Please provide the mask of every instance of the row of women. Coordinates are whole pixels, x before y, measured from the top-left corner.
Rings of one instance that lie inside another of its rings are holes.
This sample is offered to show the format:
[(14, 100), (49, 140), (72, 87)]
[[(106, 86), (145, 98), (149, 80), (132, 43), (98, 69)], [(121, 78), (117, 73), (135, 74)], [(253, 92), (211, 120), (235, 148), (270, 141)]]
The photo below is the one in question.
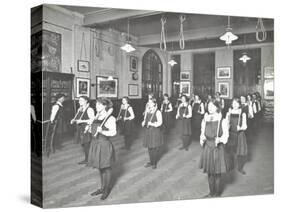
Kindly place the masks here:
[[(205, 106), (197, 96), (191, 106), (187, 97), (183, 95), (181, 98), (181, 102), (177, 109), (176, 117), (179, 121), (181, 126), (181, 136), (183, 145), (180, 149), (188, 150), (191, 141), (192, 129), (197, 133), (200, 138), (200, 143), (203, 149), (201, 158), (200, 165), (204, 172), (208, 174), (208, 178), (210, 189), (210, 193), (208, 197), (215, 196), (219, 196), (221, 192), (221, 174), (231, 170), (231, 157), (225, 154), (225, 149), (229, 149), (229, 152), (235, 154), (238, 162), (238, 170), (245, 174), (243, 167), (247, 150), (247, 145), (246, 138), (244, 133), (247, 128), (247, 119), (249, 112), (241, 103), (239, 99), (233, 99), (231, 108), (225, 117), (222, 116), (221, 110), (222, 106), (221, 101), (211, 97)], [(133, 108), (129, 103), (128, 97), (123, 97), (119, 113), (117, 119), (112, 115), (113, 107), (111, 100), (104, 98), (97, 99), (96, 104), (96, 113), (89, 103), (89, 98), (82, 95), (79, 99), (79, 109), (70, 124), (77, 124), (77, 141), (81, 143), (84, 151), (85, 159), (78, 163), (98, 169), (100, 174), (101, 182), (101, 187), (90, 195), (94, 196), (101, 194), (101, 200), (106, 199), (110, 193), (112, 180), (112, 166), (115, 160), (115, 150), (110, 138), (117, 134), (117, 123), (120, 123), (121, 132), (124, 136), (125, 148), (129, 150), (132, 142), (133, 126), (133, 121), (135, 117)], [(145, 107), (144, 118), (142, 124), (144, 131), (143, 146), (148, 149), (149, 159), (145, 166), (156, 170), (160, 149), (163, 144), (163, 134), (169, 133), (171, 114), (173, 107), (168, 97), (165, 93), (164, 100), (159, 111), (157, 102), (153, 95), (149, 95), (148, 101)], [(62, 108), (61, 95), (57, 102), (53, 107), (52, 112), (57, 112), (51, 118), (55, 124), (60, 116), (60, 111)]]

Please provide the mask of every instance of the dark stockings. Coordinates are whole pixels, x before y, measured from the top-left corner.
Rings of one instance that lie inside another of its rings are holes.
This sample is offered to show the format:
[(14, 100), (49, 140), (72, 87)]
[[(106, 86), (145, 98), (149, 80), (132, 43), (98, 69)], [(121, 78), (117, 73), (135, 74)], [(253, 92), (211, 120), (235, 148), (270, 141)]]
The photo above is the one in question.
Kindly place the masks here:
[(191, 136), (189, 135), (182, 135), (182, 139), (183, 147), (184, 149), (188, 150), (192, 140), (191, 141)]
[(245, 156), (242, 156), (238, 155), (237, 158), (237, 165), (238, 171), (242, 173), (242, 174), (246, 174), (244, 170), (243, 169), (244, 165), (246, 161), (246, 160)]
[(210, 196), (220, 196), (221, 192), (221, 174), (208, 174), (208, 179), (210, 192)]
[(157, 147), (153, 148), (148, 148), (149, 158), (150, 156), (150, 162), (152, 166), (156, 166), (158, 161), (159, 152), (159, 148)]

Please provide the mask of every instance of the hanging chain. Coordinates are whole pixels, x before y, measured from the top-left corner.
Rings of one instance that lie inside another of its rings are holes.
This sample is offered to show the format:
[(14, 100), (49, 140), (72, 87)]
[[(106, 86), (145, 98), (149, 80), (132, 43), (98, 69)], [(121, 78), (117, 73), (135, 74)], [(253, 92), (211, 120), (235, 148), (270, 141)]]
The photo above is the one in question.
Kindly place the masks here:
[(186, 19), (187, 18), (183, 15), (182, 15), (179, 17), (180, 21), (180, 27), (179, 42), (179, 46), (182, 51), (185, 47), (185, 42), (183, 30), (183, 23)]
[[(262, 18), (258, 18), (257, 24), (256, 27), (256, 39), (258, 42), (262, 42), (266, 40), (267, 36), (267, 34), (263, 23)], [(262, 37), (260, 39), (259, 34), (261, 32)]]
[(166, 51), (166, 43), (165, 30), (166, 18), (162, 17), (161, 20), (161, 31), (160, 44), (160, 48), (161, 50)]

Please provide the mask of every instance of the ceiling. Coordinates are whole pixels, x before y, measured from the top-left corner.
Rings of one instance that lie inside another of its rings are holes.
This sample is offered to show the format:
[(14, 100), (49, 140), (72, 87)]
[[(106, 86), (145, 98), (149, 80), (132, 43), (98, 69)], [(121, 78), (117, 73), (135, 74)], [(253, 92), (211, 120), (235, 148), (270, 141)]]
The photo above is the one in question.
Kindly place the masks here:
[[(89, 7), (71, 6), (60, 5), (61, 7), (84, 15), (85, 26), (102, 29), (113, 29), (122, 32), (127, 32), (128, 21), (129, 19), (130, 34), (138, 38), (145, 38), (155, 34), (154, 39), (159, 40), (161, 29), (161, 22), (160, 24), (161, 17), (166, 17), (166, 22), (165, 29), (167, 38), (173, 35), (175, 40), (178, 39), (180, 26), (179, 16), (183, 13), (177, 13), (154, 11), (131, 10), (121, 9)], [(183, 24), (183, 28), (185, 32), (196, 32), (198, 37), (200, 33), (200, 39), (207, 38), (209, 34), (213, 34), (209, 37), (213, 38), (218, 36), (218, 32), (220, 34), (224, 33), (224, 30), (227, 25), (227, 16), (214, 15), (196, 14), (185, 13), (186, 20)], [(234, 31), (243, 28), (246, 32), (237, 31), (237, 33), (246, 33), (255, 32), (255, 27), (257, 23), (257, 18), (251, 17), (245, 17), (231, 16), (230, 19), (231, 25)], [(273, 29), (273, 19), (263, 19), (265, 28), (271, 32)], [(210, 31), (218, 31), (217, 34)], [(148, 43), (144, 42), (145, 46)], [(156, 42), (154, 40), (151, 44)]]

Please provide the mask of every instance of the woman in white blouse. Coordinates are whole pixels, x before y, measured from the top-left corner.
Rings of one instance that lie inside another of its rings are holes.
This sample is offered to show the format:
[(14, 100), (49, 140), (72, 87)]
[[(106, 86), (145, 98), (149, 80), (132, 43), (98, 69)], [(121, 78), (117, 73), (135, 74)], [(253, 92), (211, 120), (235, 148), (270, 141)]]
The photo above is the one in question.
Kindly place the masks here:
[(201, 124), (201, 128), (200, 143), (202, 147), (202, 153), (200, 163), (200, 168), (202, 168), (204, 173), (208, 173), (208, 179), (210, 193), (204, 197), (209, 197), (220, 196), (222, 191), (221, 175), (227, 172), (227, 165), (225, 156), (224, 151), (224, 144), (226, 144), (228, 140), (229, 133), (228, 128), (228, 122), (224, 119), (222, 117), (220, 103), (213, 98), (208, 104), (208, 113), (205, 113), (204, 117)]
[(112, 175), (112, 166), (115, 160), (115, 152), (114, 147), (110, 140), (110, 138), (116, 135), (116, 119), (111, 115), (112, 111), (112, 103), (109, 99), (105, 98), (99, 98), (96, 103), (97, 116), (92, 125), (92, 130), (91, 130), (93, 138), (90, 148), (89, 155), (88, 165), (93, 167), (99, 169), (101, 180), (101, 187), (90, 195), (94, 196), (102, 193), (101, 200), (107, 199), (111, 189), (110, 187)]
[(148, 104), (147, 109), (144, 120), (143, 119), (142, 125), (145, 129), (143, 144), (144, 147), (149, 149), (148, 150), (150, 161), (144, 166), (147, 167), (152, 167), (152, 169), (156, 169), (157, 167), (157, 163), (159, 159), (160, 148), (163, 144), (163, 139), (162, 134), (160, 128), (162, 124), (162, 116), (161, 112), (157, 109), (157, 105), (156, 100), (154, 97)]

